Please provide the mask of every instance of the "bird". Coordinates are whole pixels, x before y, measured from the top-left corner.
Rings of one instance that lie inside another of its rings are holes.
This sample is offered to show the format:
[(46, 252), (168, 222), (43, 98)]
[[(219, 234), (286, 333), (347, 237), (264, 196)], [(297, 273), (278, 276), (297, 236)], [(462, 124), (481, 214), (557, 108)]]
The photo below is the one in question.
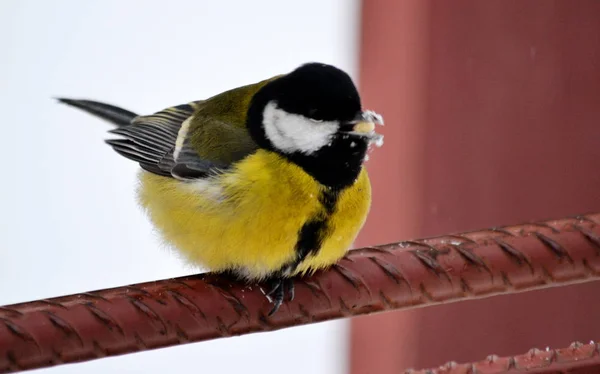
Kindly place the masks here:
[(273, 315), (285, 301), (294, 299), (294, 279), (332, 266), (346, 254), (366, 221), (371, 205), (371, 184), (364, 164), (373, 145), (380, 147), (383, 143), (383, 135), (375, 130), (377, 125), (383, 125), (383, 116), (371, 110), (364, 110), (357, 87), (346, 72), (332, 65), (310, 61), (298, 66), (289, 72), (219, 93), (208, 98), (170, 107), (148, 115), (141, 115), (108, 103), (86, 99), (56, 98), (59, 102), (82, 110), (112, 124), (111, 138), (104, 141), (118, 154), (140, 165), (137, 199), (164, 243), (175, 249), (188, 262), (218, 273), (233, 274), (237, 279), (254, 284), (267, 284), (261, 288), (272, 306), (268, 316)]

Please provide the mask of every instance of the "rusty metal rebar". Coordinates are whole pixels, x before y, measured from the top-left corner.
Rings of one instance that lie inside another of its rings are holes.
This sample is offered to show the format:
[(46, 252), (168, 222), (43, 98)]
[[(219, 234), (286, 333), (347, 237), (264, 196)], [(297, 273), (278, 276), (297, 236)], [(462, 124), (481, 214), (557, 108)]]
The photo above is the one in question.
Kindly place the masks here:
[(544, 350), (534, 348), (525, 354), (501, 358), (495, 355), (490, 355), (484, 360), (472, 363), (460, 364), (449, 362), (439, 367), (425, 370), (419, 370), (407, 369), (404, 374), (516, 374), (520, 373), (535, 374), (593, 374), (600, 373), (600, 345), (596, 343), (583, 344), (579, 342), (574, 342), (568, 348), (556, 349), (552, 350), (548, 348)]
[(146, 283), (0, 307), (0, 372), (11, 372), (87, 360), (186, 343), (244, 334), (376, 312), (415, 307), (590, 281), (600, 279), (600, 213), (571, 218), (485, 230), (358, 249), (351, 252), (335, 266), (329, 270), (296, 282), (296, 295), (294, 301), (285, 303), (272, 317), (266, 317), (271, 306), (258, 287), (245, 285), (214, 274), (206, 274)]

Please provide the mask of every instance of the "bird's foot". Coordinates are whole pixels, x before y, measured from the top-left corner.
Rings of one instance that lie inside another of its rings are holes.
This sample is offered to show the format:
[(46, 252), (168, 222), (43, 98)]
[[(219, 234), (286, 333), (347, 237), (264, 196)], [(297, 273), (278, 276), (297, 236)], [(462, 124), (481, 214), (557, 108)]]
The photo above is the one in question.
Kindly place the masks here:
[(295, 288), (293, 279), (289, 278), (277, 277), (279, 278), (273, 278), (267, 281), (268, 290), (265, 294), (269, 300), (269, 301), (273, 303), (273, 307), (268, 316), (273, 315), (279, 308), (283, 302), (287, 292), (288, 300), (291, 301), (294, 299), (294, 294)]

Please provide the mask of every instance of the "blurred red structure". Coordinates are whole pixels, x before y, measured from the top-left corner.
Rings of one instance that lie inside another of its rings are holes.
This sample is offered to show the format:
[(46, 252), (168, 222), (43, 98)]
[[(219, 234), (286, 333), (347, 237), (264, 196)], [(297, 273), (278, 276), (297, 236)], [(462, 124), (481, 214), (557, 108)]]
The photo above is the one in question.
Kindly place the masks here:
[[(358, 242), (360, 246), (393, 241), (401, 237), (425, 236), (511, 222), (565, 215), (600, 209), (600, 21), (600, 2), (594, 0), (494, 1), (461, 0), (452, 2), (376, 0), (363, 2), (360, 84), (366, 106), (377, 108), (385, 117), (386, 146), (374, 153), (370, 165), (375, 199), (369, 221)], [(419, 310), (354, 319), (350, 357), (352, 373), (397, 373), (407, 367), (432, 367), (449, 360), (471, 361), (492, 351), (502, 355), (516, 354), (534, 346), (564, 346), (575, 340), (590, 340), (600, 336), (600, 285), (589, 284)]]
[(600, 348), (598, 344), (593, 342), (586, 344), (575, 342), (566, 348), (552, 350), (548, 348), (544, 350), (533, 348), (525, 354), (501, 358), (495, 355), (490, 355), (484, 360), (477, 362), (465, 364), (458, 364), (454, 362), (449, 362), (437, 368), (422, 370), (406, 370), (404, 374), (470, 374), (474, 373), (485, 374), (515, 374), (519, 373), (536, 374), (594, 374), (600, 372)]

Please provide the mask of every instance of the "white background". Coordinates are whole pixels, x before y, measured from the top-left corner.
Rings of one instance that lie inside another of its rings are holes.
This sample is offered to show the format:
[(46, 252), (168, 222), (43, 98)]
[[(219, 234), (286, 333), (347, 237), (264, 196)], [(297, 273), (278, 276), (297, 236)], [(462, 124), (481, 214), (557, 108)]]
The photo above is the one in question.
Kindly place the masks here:
[[(335, 64), (356, 77), (359, 0), (247, 1), (116, 1), (44, 1), (2, 0), (0, 4), (0, 211), (0, 305), (194, 273), (199, 270), (184, 266), (170, 250), (161, 247), (147, 220), (134, 201), (137, 165), (115, 154), (103, 141), (110, 126), (84, 113), (56, 103), (52, 97), (61, 96), (102, 100), (145, 114), (289, 71), (304, 62), (317, 61)], [(170, 369), (180, 373), (346, 373), (347, 331), (345, 323), (335, 322), (183, 346), (43, 370), (55, 373), (163, 373)]]

